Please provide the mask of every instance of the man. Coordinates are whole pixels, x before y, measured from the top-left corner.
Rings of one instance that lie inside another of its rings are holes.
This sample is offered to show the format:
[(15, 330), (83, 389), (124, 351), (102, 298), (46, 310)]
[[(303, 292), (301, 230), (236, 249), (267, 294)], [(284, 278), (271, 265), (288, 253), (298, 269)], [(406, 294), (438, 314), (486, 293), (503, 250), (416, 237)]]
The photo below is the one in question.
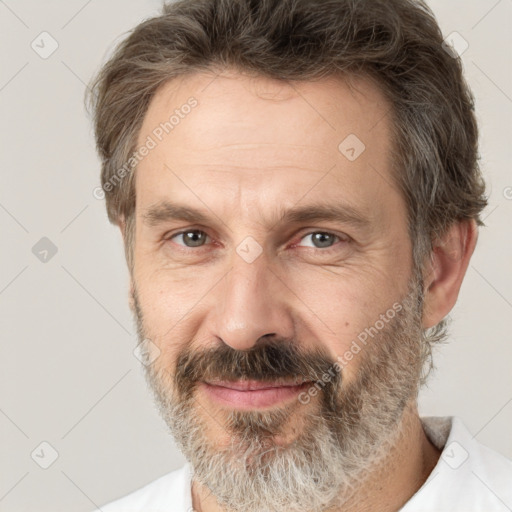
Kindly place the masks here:
[(474, 441), (458, 418), (419, 418), (417, 394), (431, 367), (431, 346), (446, 337), (445, 319), (454, 305), (477, 240), (481, 212), (486, 204), (485, 189), (477, 163), (477, 133), (472, 96), (463, 78), (459, 59), (445, 47), (434, 17), (425, 4), (410, 0), (186, 0), (166, 6), (162, 15), (141, 23), (119, 47), (96, 79), (91, 97), (109, 219), (121, 228), (131, 277), (131, 298), (148, 379), (163, 416), (188, 462), (184, 467), (101, 509), (105, 512), (134, 511), (210, 512), (493, 511), (512, 507), (512, 462)]

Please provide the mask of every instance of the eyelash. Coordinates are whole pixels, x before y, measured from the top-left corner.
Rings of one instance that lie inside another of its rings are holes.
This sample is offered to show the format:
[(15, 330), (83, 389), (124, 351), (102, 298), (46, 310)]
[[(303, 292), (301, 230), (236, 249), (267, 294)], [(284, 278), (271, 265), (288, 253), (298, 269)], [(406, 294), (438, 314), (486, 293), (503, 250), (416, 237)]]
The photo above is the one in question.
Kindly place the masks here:
[[(329, 253), (338, 249), (337, 243), (342, 242), (348, 243), (350, 239), (347, 235), (341, 236), (329, 231), (320, 230), (316, 229), (303, 234), (300, 238), (298, 242), (302, 241), (306, 237), (318, 233), (330, 235), (334, 236), (337, 240), (333, 246), (324, 248), (311, 247), (309, 246), (304, 248), (308, 249), (315, 249), (320, 251), (324, 253)], [(172, 239), (180, 235), (191, 232), (197, 232), (206, 234), (207, 237), (211, 238), (204, 230), (198, 229), (189, 229), (184, 230), (171, 234), (165, 238), (165, 242), (171, 242)], [(176, 244), (180, 250), (188, 252), (195, 249), (200, 250), (206, 246), (199, 246), (196, 248), (192, 247), (188, 247), (184, 245), (180, 244)], [(298, 246), (295, 242), (292, 247)]]

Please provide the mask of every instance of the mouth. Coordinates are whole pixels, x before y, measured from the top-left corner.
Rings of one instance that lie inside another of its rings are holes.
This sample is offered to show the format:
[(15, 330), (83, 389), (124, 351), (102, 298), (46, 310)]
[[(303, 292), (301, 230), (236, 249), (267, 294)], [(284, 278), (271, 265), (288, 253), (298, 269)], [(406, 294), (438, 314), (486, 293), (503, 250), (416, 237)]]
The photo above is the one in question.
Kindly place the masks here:
[(301, 385), (309, 381), (303, 379), (301, 380), (297, 380), (292, 382), (288, 381), (276, 382), (278, 381), (267, 381), (245, 380), (230, 381), (216, 380), (205, 381), (206, 384), (242, 391), (246, 391), (266, 389), (282, 387), (291, 387)]
[(296, 397), (300, 393), (309, 387), (313, 382), (304, 380), (280, 382), (273, 381), (268, 382), (244, 380), (232, 381), (213, 380), (208, 382), (204, 381), (201, 384), (205, 392), (216, 402), (225, 406), (235, 407), (241, 409), (249, 409), (273, 406)]

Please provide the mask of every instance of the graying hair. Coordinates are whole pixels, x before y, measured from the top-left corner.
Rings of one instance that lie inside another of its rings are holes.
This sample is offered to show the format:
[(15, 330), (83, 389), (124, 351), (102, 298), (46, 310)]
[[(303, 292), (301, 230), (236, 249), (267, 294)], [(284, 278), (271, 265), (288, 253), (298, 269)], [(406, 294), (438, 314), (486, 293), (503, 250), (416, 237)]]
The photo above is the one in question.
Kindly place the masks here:
[[(242, 73), (287, 81), (312, 81), (335, 76), (346, 78), (360, 76), (376, 81), (390, 104), (393, 156), (392, 179), (406, 200), (414, 266), (421, 269), (432, 251), (433, 240), (443, 235), (455, 221), (474, 219), (481, 227), (480, 214), (486, 205), (485, 186), (478, 164), (478, 133), (472, 94), (464, 78), (460, 59), (443, 48), (443, 36), (432, 12), (422, 0), (182, 0), (164, 6), (162, 14), (141, 23), (119, 45), (93, 82), (88, 98), (94, 117), (97, 146), (102, 162), (101, 182), (105, 192), (108, 217), (113, 224), (126, 223), (125, 248), (128, 266), (133, 267), (135, 194), (134, 169), (115, 186), (109, 186), (135, 150), (138, 133), (149, 104), (158, 88), (170, 79), (197, 72), (220, 72), (225, 69), (234, 69)], [(433, 338), (442, 339), (442, 322), (432, 332)]]

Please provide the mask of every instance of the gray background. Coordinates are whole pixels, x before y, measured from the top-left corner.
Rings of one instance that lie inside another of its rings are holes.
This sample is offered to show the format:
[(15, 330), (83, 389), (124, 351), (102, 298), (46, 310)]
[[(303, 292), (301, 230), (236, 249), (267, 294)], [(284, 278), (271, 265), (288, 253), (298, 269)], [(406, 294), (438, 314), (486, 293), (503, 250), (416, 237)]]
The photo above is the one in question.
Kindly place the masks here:
[[(91, 125), (82, 108), (85, 85), (123, 33), (159, 9), (160, 1), (89, 0), (57, 1), (0, 0), (1, 69), (0, 74), (1, 142), (0, 226), (2, 242), (0, 273), (1, 338), (0, 403), (0, 511), (88, 511), (181, 466), (184, 462), (157, 413), (133, 352), (136, 342), (135, 330), (128, 304), (128, 278), (119, 231), (108, 223), (103, 202), (94, 198), (92, 192), (99, 183), (99, 164), (94, 149)], [(511, 60), (512, 34), (512, 0), (431, 0), (431, 5), (446, 36), (456, 30), (470, 45), (462, 57), (468, 80), (475, 94), (481, 130), (482, 165), (492, 192), (479, 242), (454, 311), (450, 342), (435, 353), (437, 370), (420, 396), (422, 415), (459, 415), (472, 433), (480, 441), (512, 458), (512, 384), (511, 380), (512, 254), (510, 223), (512, 216), (511, 138), (512, 100)], [(32, 40), (47, 52), (52, 42), (39, 38), (47, 30), (60, 46), (45, 60), (31, 48)], [(57, 247), (56, 255), (40, 253), (47, 243), (45, 236)], [(59, 456), (47, 470), (39, 466), (51, 462), (52, 451), (42, 441), (49, 443)]]

